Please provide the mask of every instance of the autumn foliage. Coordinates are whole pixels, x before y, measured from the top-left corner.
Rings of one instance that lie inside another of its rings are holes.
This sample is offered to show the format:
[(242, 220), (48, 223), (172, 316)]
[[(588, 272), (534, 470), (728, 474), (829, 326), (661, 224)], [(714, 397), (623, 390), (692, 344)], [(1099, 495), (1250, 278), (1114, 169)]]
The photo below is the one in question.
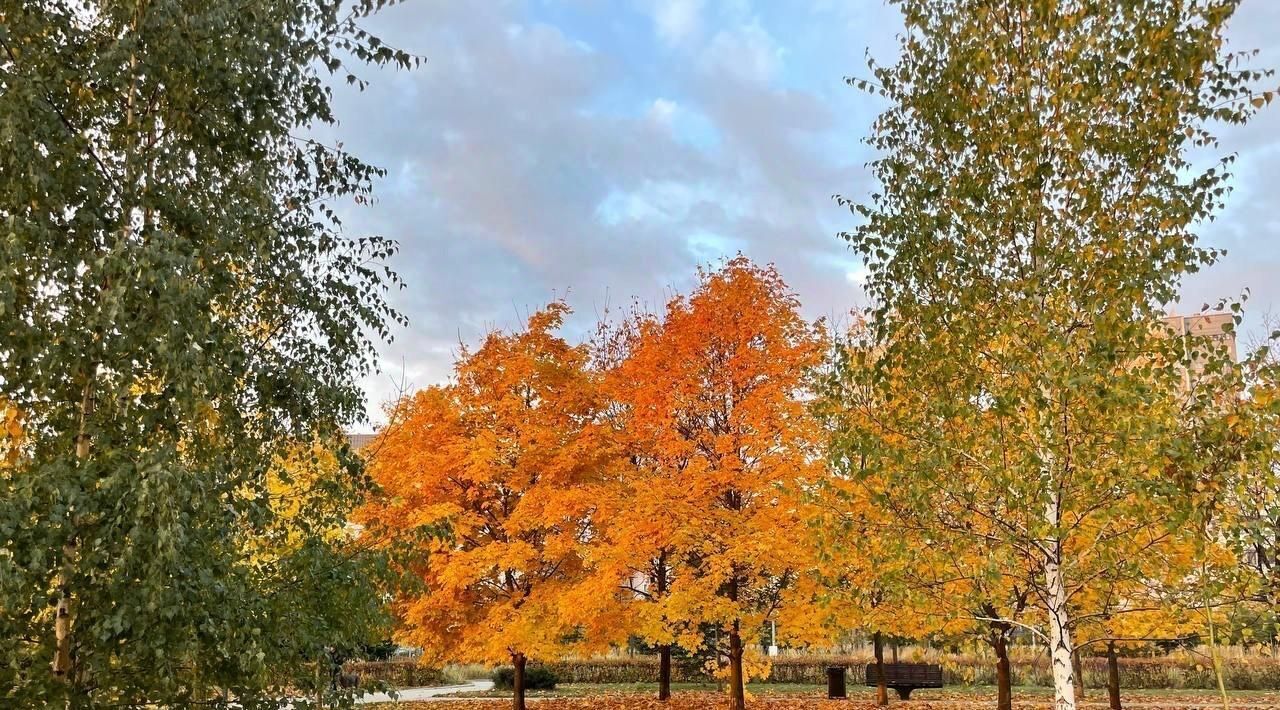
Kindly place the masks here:
[(805, 532), (801, 486), (821, 473), (818, 431), (805, 402), (806, 381), (823, 356), (821, 329), (800, 317), (798, 302), (773, 268), (759, 268), (740, 256), (716, 272), (703, 272), (693, 295), (672, 299), (662, 317), (636, 315), (614, 336), (624, 354), (604, 375), (617, 452), (625, 462), (602, 488), (607, 506), (598, 519), (599, 542), (591, 553), (598, 599), (621, 580), (634, 596), (629, 630), (668, 652), (672, 643), (693, 651), (704, 643), (703, 630), (709, 627), (724, 632), (716, 652), (722, 658), (734, 703), (741, 704), (745, 649), (800, 584), (813, 563)]
[[(525, 664), (548, 663), (638, 641), (657, 650), (658, 701), (671, 699), (672, 657), (679, 653), (707, 660), (706, 670), (726, 683), (730, 708), (745, 708), (747, 681), (769, 676), (769, 659), (757, 651), (776, 624), (778, 643), (796, 648), (854, 631), (875, 639), (876, 658), (893, 639), (971, 638), (991, 648), (1000, 708), (1013, 707), (1010, 647), (1018, 630), (1037, 633), (1048, 621), (1036, 604), (1043, 569), (1008, 528), (1031, 528), (1040, 512), (1028, 504), (1009, 511), (983, 502), (1020, 492), (1018, 481), (994, 477), (985, 458), (999, 459), (1000, 412), (960, 421), (948, 436), (985, 443), (981, 458), (946, 439), (924, 440), (911, 432), (931, 408), (961, 395), (947, 391), (904, 388), (862, 325), (848, 338), (831, 338), (822, 322), (809, 322), (776, 270), (739, 257), (700, 273), (695, 288), (653, 313), (637, 308), (577, 345), (562, 334), (570, 309), (558, 301), (533, 314), (520, 332), (492, 332), (474, 349), (462, 348), (451, 381), (404, 397), (388, 410), (389, 424), (370, 447), (368, 470), (381, 491), (359, 511), (366, 541), (398, 549), (393, 558), (414, 582), (394, 598), (400, 641), (423, 649), (425, 663), (474, 662), (514, 666), (516, 708), (523, 708)], [(1165, 524), (1172, 511), (1139, 494), (1164, 471), (1152, 464), (1124, 478), (1134, 489), (1111, 485), (1089, 511), (1067, 507), (1074, 522), (1062, 552), (1085, 581), (1069, 586), (1079, 643), (1115, 654), (1116, 644), (1179, 636), (1202, 628), (1184, 587), (1199, 571), (1230, 565), (1225, 546), (1197, 546), (1195, 529), (1172, 530)], [(1125, 469), (1163, 460), (1152, 440), (1126, 448)]]
[(582, 574), (580, 548), (588, 534), (590, 504), (581, 485), (599, 473), (601, 463), (588, 426), (599, 407), (586, 367), (587, 349), (570, 345), (555, 333), (569, 309), (557, 302), (530, 317), (525, 332), (489, 335), (476, 351), (463, 351), (451, 385), (427, 388), (395, 405), (392, 421), (378, 442), (369, 470), (386, 494), (362, 510), (362, 520), (381, 536), (414, 534), (424, 541), (404, 563), (421, 577), (422, 590), (395, 600), (405, 642), (424, 648), (428, 660), (509, 662), (522, 670), (526, 661), (560, 654), (560, 640), (570, 632), (565, 620), (563, 591)]
[(668, 650), (673, 643), (696, 651), (713, 629), (736, 705), (743, 704), (745, 647), (809, 574), (812, 561), (804, 533), (801, 486), (821, 474), (818, 433), (805, 402), (806, 377), (824, 356), (820, 329), (800, 316), (798, 302), (775, 271), (737, 258), (715, 272), (704, 272), (691, 296), (672, 299), (663, 315), (634, 314), (591, 352), (556, 335), (569, 309), (558, 302), (533, 315), (523, 333), (493, 333), (475, 350), (461, 353), (452, 384), (424, 389), (396, 404), (369, 467), (384, 494), (364, 508), (361, 520), (384, 539), (412, 534), (425, 541), (405, 564), (421, 578), (422, 588), (395, 601), (405, 641), (424, 648), (429, 659), (512, 663), (519, 673), (525, 663), (637, 635)]

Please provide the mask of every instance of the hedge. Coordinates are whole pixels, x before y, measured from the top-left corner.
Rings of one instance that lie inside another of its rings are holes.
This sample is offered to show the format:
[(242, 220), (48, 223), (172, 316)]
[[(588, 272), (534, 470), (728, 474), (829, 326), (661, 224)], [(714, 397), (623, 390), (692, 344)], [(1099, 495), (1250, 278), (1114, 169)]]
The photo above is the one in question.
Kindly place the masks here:
[[(562, 683), (619, 683), (652, 682), (656, 680), (659, 668), (658, 656), (630, 656), (581, 660), (568, 660), (541, 664), (553, 672)], [(708, 678), (701, 668), (682, 659), (672, 659), (672, 682), (706, 682)]]
[[(1121, 686), (1125, 688), (1162, 689), (1216, 689), (1216, 679), (1209, 665), (1182, 658), (1118, 658)], [(563, 683), (620, 683), (653, 682), (658, 675), (658, 658), (646, 656), (561, 661), (544, 664)], [(774, 658), (767, 682), (782, 683), (825, 684), (826, 667), (845, 664), (850, 670), (849, 681), (855, 685), (861, 682), (864, 667), (872, 660), (867, 656), (785, 656)], [(1234, 690), (1280, 690), (1280, 659), (1264, 658), (1224, 659), (1226, 686)], [(994, 659), (948, 655), (932, 661), (942, 664), (946, 685), (993, 685), (995, 681)], [(1013, 682), (1018, 685), (1052, 686), (1052, 677), (1046, 659), (1013, 662)], [(1094, 688), (1105, 687), (1107, 671), (1105, 658), (1082, 658), (1085, 685)], [(676, 662), (672, 670), (672, 682), (705, 682), (710, 680), (700, 667)]]
[[(1131, 658), (1123, 657), (1118, 660), (1122, 687), (1138, 689), (1216, 689), (1216, 680), (1209, 664), (1184, 657)], [(657, 656), (632, 656), (583, 660), (567, 660), (542, 664), (562, 683), (647, 683), (656, 681), (659, 665)], [(868, 656), (814, 656), (785, 656), (774, 658), (768, 682), (782, 683), (825, 684), (825, 668), (832, 665), (849, 666), (849, 683), (861, 683), (864, 666), (871, 660)], [(399, 688), (445, 684), (442, 670), (421, 666), (412, 660), (350, 663), (343, 672), (359, 674), (362, 686), (377, 681)], [(1280, 658), (1224, 658), (1225, 684), (1232, 690), (1280, 690)], [(995, 681), (994, 660), (965, 655), (948, 655), (928, 661), (942, 664), (946, 685), (993, 685)], [(1013, 682), (1018, 685), (1050, 686), (1052, 681), (1047, 661), (1041, 657), (1035, 660), (1013, 660)], [(675, 658), (672, 670), (672, 682), (709, 682), (709, 678), (695, 662)], [(1107, 674), (1105, 657), (1082, 658), (1085, 684), (1091, 688), (1105, 687)]]
[(360, 679), (360, 687), (365, 688), (373, 687), (374, 683), (381, 682), (395, 688), (402, 688), (446, 685), (444, 674), (441, 669), (420, 665), (414, 660), (384, 661), (353, 662), (344, 665), (343, 673), (356, 674)]
[[(555, 674), (544, 665), (529, 665), (525, 671), (524, 683), (527, 690), (554, 690), (559, 680)], [(510, 666), (504, 666), (497, 669), (492, 673), (491, 678), (494, 684), (494, 688), (498, 690), (514, 690), (514, 681), (515, 675), (514, 668)]]

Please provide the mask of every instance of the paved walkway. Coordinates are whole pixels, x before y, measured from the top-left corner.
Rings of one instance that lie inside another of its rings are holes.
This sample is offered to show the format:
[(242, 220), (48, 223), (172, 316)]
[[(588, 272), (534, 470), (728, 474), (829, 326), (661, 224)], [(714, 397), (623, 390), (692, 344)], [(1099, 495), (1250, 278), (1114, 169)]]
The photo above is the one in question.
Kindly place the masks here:
[(476, 680), (465, 684), (446, 686), (402, 689), (398, 691), (398, 698), (393, 698), (385, 693), (375, 693), (363, 696), (356, 701), (360, 704), (405, 701), (444, 700), (442, 696), (461, 692), (484, 691), (492, 689), (494, 683), (489, 680)]

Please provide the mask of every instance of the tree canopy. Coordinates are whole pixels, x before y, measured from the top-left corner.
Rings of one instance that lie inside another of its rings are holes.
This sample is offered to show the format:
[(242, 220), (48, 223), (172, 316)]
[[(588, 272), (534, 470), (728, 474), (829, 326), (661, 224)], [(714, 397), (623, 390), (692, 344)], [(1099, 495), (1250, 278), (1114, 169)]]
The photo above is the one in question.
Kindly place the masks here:
[(867, 202), (849, 203), (862, 222), (844, 236), (867, 266), (880, 414), (872, 425), (899, 435), (872, 460), (928, 531), (971, 538), (1029, 579), (1053, 662), (1056, 708), (1072, 708), (1073, 605), (1101, 579), (1134, 574), (1144, 555), (1177, 533), (1195, 510), (1194, 498), (1169, 475), (1190, 465), (1181, 422), (1187, 405), (1188, 373), (1227, 370), (1222, 350), (1197, 337), (1171, 337), (1162, 325), (1162, 306), (1175, 300), (1182, 277), (1214, 262), (1219, 252), (1197, 240), (1195, 229), (1222, 206), (1231, 156), (1200, 170), (1189, 158), (1192, 147), (1214, 147), (1213, 123), (1245, 121), (1272, 96), (1254, 88), (1267, 73), (1250, 69), (1224, 47), (1224, 28), (1237, 3), (1231, 0), (1178, 3), (1064, 3), (1048, 0), (999, 2), (902, 0), (906, 27), (896, 65), (872, 65), (873, 77), (850, 81), (887, 99), (890, 106), (876, 119), (869, 142), (882, 153), (871, 166), (880, 186)]
[[(308, 139), (312, 127), (334, 122), (327, 82), (351, 63), (412, 65), (416, 60), (363, 32), (359, 22), (386, 2), (145, 0), (109, 2), (0, 3), (0, 252), (0, 399), (22, 418), (22, 439), (0, 476), (0, 682), (9, 701), (25, 705), (212, 702), (230, 693), (246, 704), (288, 681), (325, 647), (363, 639), (370, 616), (321, 601), (340, 586), (368, 589), (354, 561), (315, 527), (298, 527), (289, 553), (266, 566), (255, 546), (278, 522), (269, 479), (294, 446), (342, 449), (342, 429), (364, 414), (357, 377), (373, 366), (373, 344), (399, 316), (385, 299), (396, 279), (383, 263), (396, 246), (380, 236), (345, 236), (335, 208), (368, 199), (379, 170), (340, 149)], [(347, 458), (350, 485), (363, 488), (358, 465)], [(296, 611), (313, 603), (315, 611), (303, 620)]]

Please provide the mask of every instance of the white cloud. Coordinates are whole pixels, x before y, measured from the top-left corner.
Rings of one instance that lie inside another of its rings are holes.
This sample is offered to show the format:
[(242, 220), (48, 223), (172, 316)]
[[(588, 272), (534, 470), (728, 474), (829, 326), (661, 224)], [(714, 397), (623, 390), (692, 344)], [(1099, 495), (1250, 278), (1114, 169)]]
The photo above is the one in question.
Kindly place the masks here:
[(702, 5), (702, 0), (656, 0), (650, 8), (658, 35), (669, 44), (679, 44), (697, 32), (700, 26)]
[(652, 102), (647, 113), (648, 118), (655, 123), (664, 127), (670, 127), (678, 109), (678, 104), (674, 101), (662, 98), (658, 98)]
[(845, 271), (845, 279), (850, 285), (859, 286), (864, 286), (866, 281), (870, 274), (869, 270), (865, 267), (860, 265)]
[(647, 180), (631, 191), (614, 189), (596, 207), (596, 214), (599, 220), (606, 225), (615, 226), (628, 221), (671, 224), (685, 220), (700, 206), (713, 206), (719, 213), (729, 217), (741, 217), (746, 211), (740, 201), (731, 194), (724, 194), (708, 184), (698, 184), (669, 180)]
[[(489, 327), (517, 327), (526, 312), (567, 289), (579, 315), (570, 328), (589, 326), (600, 303), (638, 298), (655, 305), (691, 283), (694, 265), (740, 249), (759, 263), (774, 261), (812, 315), (840, 315), (862, 302), (865, 272), (834, 234), (857, 221), (829, 199), (833, 191), (861, 200), (873, 187), (858, 140), (880, 104), (840, 85), (841, 74), (861, 70), (860, 51), (847, 58), (843, 49), (881, 42), (896, 30), (896, 12), (876, 0), (847, 6), (866, 10), (854, 27), (828, 14), (797, 11), (785, 30), (751, 10), (686, 0), (636, 0), (655, 28), (617, 25), (613, 3), (583, 2), (596, 31), (535, 20), (522, 2), (407, 2), (379, 15), (376, 32), (389, 42), (429, 58), (423, 69), (408, 74), (369, 70), (369, 91), (336, 88), (336, 113), (344, 122), (325, 138), (345, 142), (355, 153), (392, 171), (378, 188), (379, 202), (344, 215), (352, 233), (375, 232), (400, 240), (402, 251), (391, 263), (407, 284), (392, 296), (411, 321), (380, 354), (386, 372), (366, 379), (374, 414), (402, 370), (413, 385), (422, 387), (445, 378), (458, 340), (474, 343)], [(1188, 281), (1186, 292), (1193, 305), (1252, 286), (1256, 310), (1280, 303), (1280, 222), (1274, 216), (1270, 187), (1280, 181), (1280, 160), (1261, 149), (1280, 150), (1280, 106), (1273, 106), (1245, 129), (1231, 129), (1220, 152), (1241, 151), (1238, 189), (1220, 219), (1202, 230), (1206, 239), (1232, 250), (1225, 261)], [(1264, 45), (1260, 66), (1280, 65), (1280, 45), (1271, 32), (1277, 11), (1263, 0), (1245, 2), (1234, 26), (1246, 31), (1242, 46)], [(826, 64), (813, 64), (812, 47), (838, 47)], [(663, 51), (661, 42), (680, 42), (678, 51)], [(894, 60), (893, 46), (880, 59)]]
[(779, 69), (784, 52), (771, 35), (756, 21), (734, 29), (718, 32), (703, 52), (700, 60), (703, 70), (714, 76), (728, 75), (742, 81), (757, 83), (766, 83), (774, 77)]

